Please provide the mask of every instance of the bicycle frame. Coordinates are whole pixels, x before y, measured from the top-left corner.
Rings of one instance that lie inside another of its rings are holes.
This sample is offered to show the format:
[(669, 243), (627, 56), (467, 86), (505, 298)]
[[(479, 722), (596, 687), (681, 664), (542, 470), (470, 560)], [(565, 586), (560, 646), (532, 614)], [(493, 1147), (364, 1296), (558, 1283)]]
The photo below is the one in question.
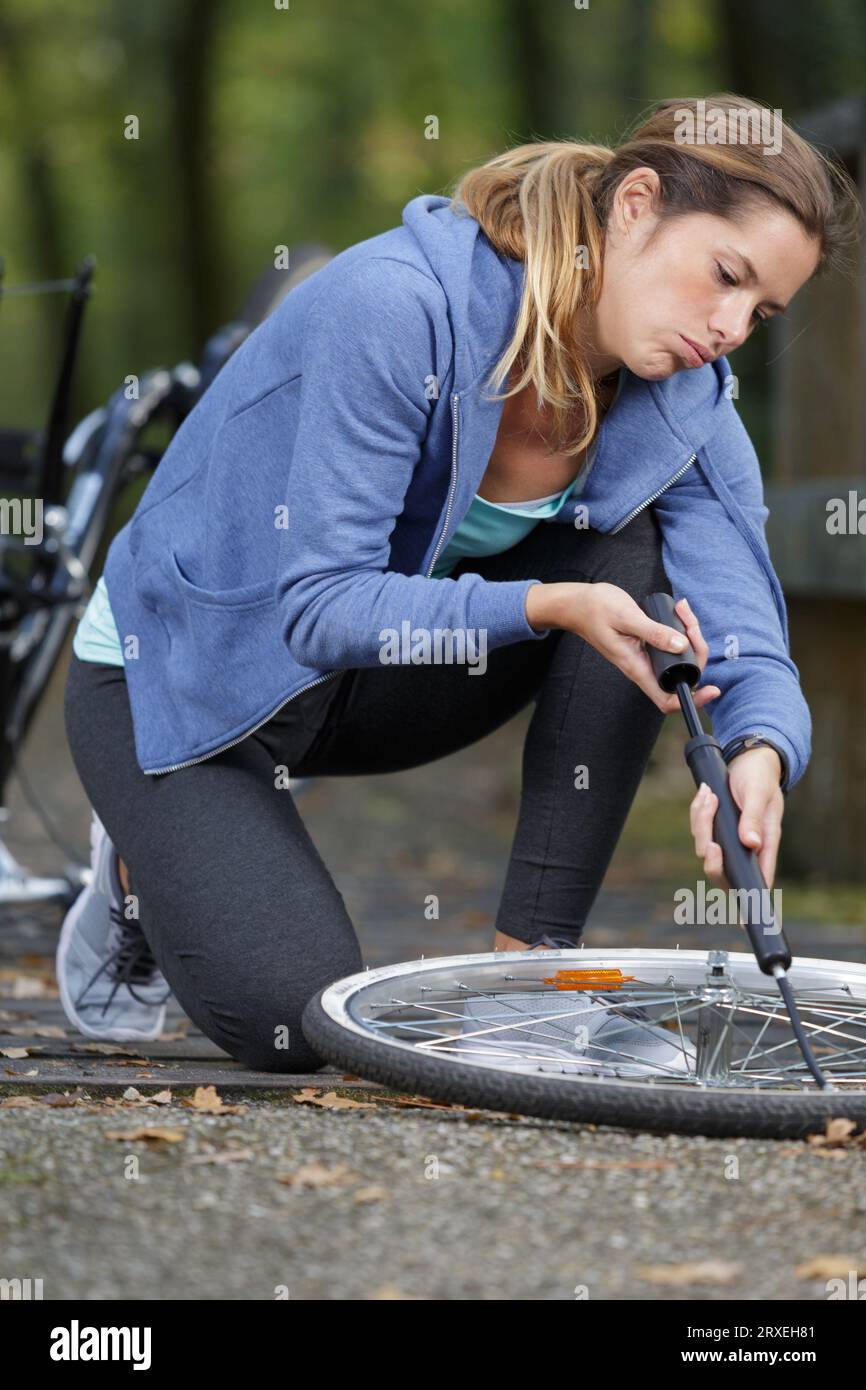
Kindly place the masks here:
[[(45, 433), (17, 429), (0, 430), (0, 488), (26, 494), (42, 509), (42, 535), (34, 545), (8, 534), (0, 539), (0, 805), (14, 763), (62, 650), (73, 620), (81, 616), (92, 591), (88, 573), (101, 544), (117, 497), (134, 478), (156, 467), (163, 453), (142, 446), (144, 432), (156, 424), (167, 424), (173, 434), (250, 328), (234, 324), (213, 337), (205, 349), (206, 372), (186, 361), (171, 369), (159, 368), (144, 374), (133, 397), (124, 386), (82, 420), (63, 443), (72, 376), (94, 264), (88, 258), (71, 284), (73, 292), (60, 367)], [(67, 865), (65, 878), (47, 880), (28, 876), (0, 839), (0, 903), (72, 899), (82, 884), (81, 866)], [(28, 572), (25, 580), (4, 568), (15, 550), (27, 553)]]
[[(24, 544), (33, 573), (24, 583), (3, 568), (17, 538), (0, 535), (0, 822), (8, 816), (3, 803), (8, 779), (74, 620), (82, 615), (92, 592), (89, 573), (105, 534), (114, 503), (127, 484), (157, 466), (164, 451), (149, 448), (142, 438), (151, 426), (166, 425), (174, 433), (242, 342), (294, 286), (329, 260), (333, 253), (321, 244), (309, 243), (295, 248), (291, 273), (270, 266), (256, 281), (237, 319), (221, 327), (204, 345), (198, 365), (185, 360), (172, 369), (156, 368), (143, 376), (133, 397), (126, 386), (117, 389), (106, 404), (87, 414), (65, 439), (72, 379), (96, 262), (87, 256), (71, 280), (45, 285), (15, 287), (12, 292), (71, 290), (63, 347), (46, 432), (0, 428), (0, 491), (30, 492), (42, 508), (42, 537), (37, 545)], [(38, 879), (18, 865), (0, 836), (0, 904), (73, 899), (84, 881), (82, 865), (67, 864), (64, 879)], [(0, 260), (0, 299), (4, 264)]]

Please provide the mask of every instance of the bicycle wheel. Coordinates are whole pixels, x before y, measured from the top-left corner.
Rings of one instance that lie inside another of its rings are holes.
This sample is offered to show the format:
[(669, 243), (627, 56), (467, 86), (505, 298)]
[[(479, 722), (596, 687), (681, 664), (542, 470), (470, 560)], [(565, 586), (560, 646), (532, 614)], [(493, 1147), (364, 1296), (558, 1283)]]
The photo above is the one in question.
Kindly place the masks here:
[(778, 988), (749, 954), (685, 950), (583, 949), (487, 953), (409, 962), (360, 973), (329, 985), (308, 1002), (301, 1022), (306, 1039), (324, 1059), (378, 1082), (441, 1100), (527, 1115), (655, 1131), (714, 1136), (799, 1137), (824, 1128), (826, 1119), (843, 1116), (866, 1127), (866, 965), (810, 958), (796, 959), (788, 975), (813, 1052), (835, 1091), (819, 1089), (804, 1063)]

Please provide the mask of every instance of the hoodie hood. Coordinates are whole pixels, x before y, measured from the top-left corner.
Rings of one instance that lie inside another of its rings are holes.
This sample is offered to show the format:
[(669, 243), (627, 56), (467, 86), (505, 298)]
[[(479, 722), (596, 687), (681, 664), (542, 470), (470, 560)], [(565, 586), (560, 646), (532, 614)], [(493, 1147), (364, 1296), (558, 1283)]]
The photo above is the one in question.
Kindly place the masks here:
[(447, 196), (426, 194), (412, 199), (403, 209), (402, 222), (417, 243), (449, 303), (454, 341), (454, 391), (464, 393), (493, 367), (509, 341), (515, 325), (524, 283), (524, 264), (497, 252), (461, 202), (453, 212)]
[[(606, 415), (600, 427), (593, 466), (583, 496), (568, 499), (554, 519), (558, 524), (574, 524), (575, 510), (590, 501), (600, 529), (616, 529), (645, 498), (668, 483), (717, 431), (724, 414), (733, 408), (725, 388), (731, 377), (727, 360), (723, 357), (698, 369), (684, 369), (661, 381), (647, 381), (624, 368), (625, 377), (615, 405)], [(464, 435), (466, 446), (461, 453), (483, 469), (495, 439), (503, 403), (486, 399), (492, 389), (479, 390), (512, 337), (526, 277), (524, 263), (498, 253), (462, 203), (454, 213), (446, 196), (425, 194), (412, 199), (404, 208), (402, 220), (447, 298), (454, 344), (454, 391), (459, 397), (476, 396), (475, 409)], [(616, 490), (607, 486), (611, 463), (625, 454), (630, 460), (629, 475)], [(458, 519), (468, 506), (476, 484), (475, 469), (458, 491)]]

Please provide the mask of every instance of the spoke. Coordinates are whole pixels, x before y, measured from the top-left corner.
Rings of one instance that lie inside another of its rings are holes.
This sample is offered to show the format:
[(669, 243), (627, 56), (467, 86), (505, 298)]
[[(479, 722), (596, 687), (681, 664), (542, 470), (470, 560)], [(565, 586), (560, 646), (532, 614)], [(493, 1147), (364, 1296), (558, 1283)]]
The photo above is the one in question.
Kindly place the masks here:
[[(544, 1063), (568, 1072), (642, 1078), (647, 1082), (706, 1084), (698, 1074), (688, 1031), (702, 1008), (716, 1011), (711, 1030), (720, 1029), (707, 1067), (711, 1073), (725, 1047), (730, 1049), (729, 1073), (715, 1079), (721, 1087), (746, 1087), (763, 1090), (814, 1087), (781, 997), (754, 988), (740, 989), (734, 973), (734, 996), (718, 1000), (699, 983), (678, 986), (673, 974), (660, 986), (636, 978), (617, 988), (576, 989), (573, 1007), (562, 1007), (563, 990), (544, 985), (544, 977), (486, 973), (492, 984), (474, 984), (472, 967), (467, 967), (464, 978), (437, 990), (434, 984), (422, 984), (417, 998), (412, 998), (414, 982), (399, 996), (371, 1000), (362, 1024), (376, 1034), (441, 1058), (480, 1058), (494, 1066), (507, 1062), (533, 1067)], [(866, 1080), (866, 1006), (853, 996), (849, 986), (829, 983), (795, 995), (804, 1025), (813, 1045), (819, 1044), (819, 1064), (838, 1084), (854, 1089)], [(678, 1058), (676, 1065), (632, 1052), (616, 1039), (634, 1032), (655, 1043), (668, 1042)], [(602, 1025), (583, 1045), (576, 1045), (570, 1032), (575, 1024)], [(555, 995), (560, 1006), (554, 1014), (545, 1005)], [(828, 999), (835, 990), (847, 991), (847, 998)], [(523, 995), (520, 1007), (512, 998)], [(537, 1003), (524, 997), (537, 994)]]

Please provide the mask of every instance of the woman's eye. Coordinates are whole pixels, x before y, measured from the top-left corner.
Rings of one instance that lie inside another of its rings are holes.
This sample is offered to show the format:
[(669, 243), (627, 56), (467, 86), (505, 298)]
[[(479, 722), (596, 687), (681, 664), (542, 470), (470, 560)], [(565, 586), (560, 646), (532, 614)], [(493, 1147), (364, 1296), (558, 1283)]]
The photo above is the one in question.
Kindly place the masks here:
[[(716, 262), (717, 276), (721, 283), (728, 285), (735, 285), (739, 282), (726, 271), (719, 262)], [(755, 325), (764, 324), (767, 322), (767, 316), (760, 315), (756, 309), (753, 313), (753, 318)]]

